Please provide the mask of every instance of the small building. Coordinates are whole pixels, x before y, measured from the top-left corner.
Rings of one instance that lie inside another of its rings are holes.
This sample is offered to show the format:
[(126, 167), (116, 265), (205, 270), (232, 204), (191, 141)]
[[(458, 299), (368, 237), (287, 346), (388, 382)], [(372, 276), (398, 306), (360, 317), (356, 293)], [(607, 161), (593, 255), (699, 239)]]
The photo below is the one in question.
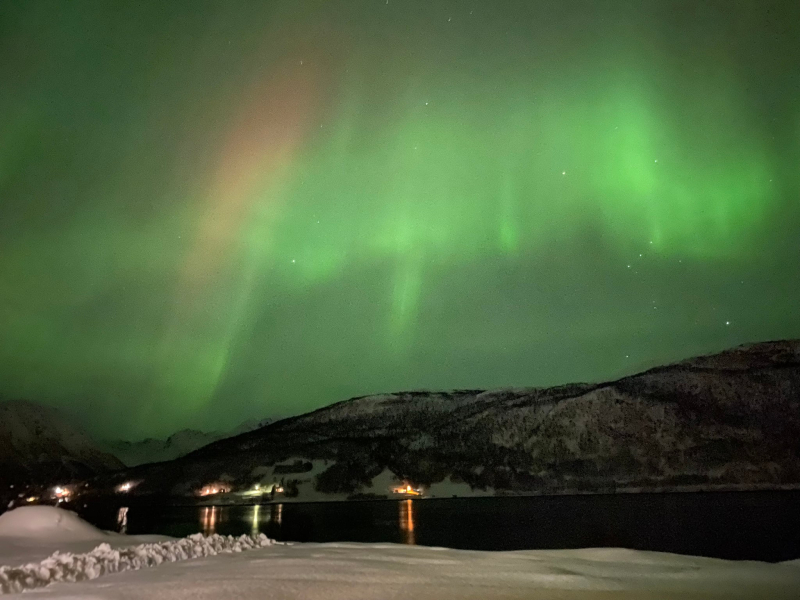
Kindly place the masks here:
[(412, 485), (408, 483), (404, 483), (404, 484), (393, 488), (392, 491), (394, 494), (402, 496), (421, 496), (424, 491), (420, 488)]
[(232, 488), (229, 484), (223, 483), (212, 483), (205, 486), (198, 491), (198, 495), (202, 496), (217, 495), (215, 494), (229, 493)]

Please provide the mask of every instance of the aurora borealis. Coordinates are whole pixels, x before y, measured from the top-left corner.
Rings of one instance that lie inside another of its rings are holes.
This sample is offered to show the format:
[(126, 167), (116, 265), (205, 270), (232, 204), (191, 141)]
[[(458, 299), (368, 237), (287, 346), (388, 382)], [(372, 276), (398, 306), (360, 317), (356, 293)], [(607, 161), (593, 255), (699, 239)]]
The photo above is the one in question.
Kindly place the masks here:
[(800, 336), (800, 4), (786, 1), (520, 1), (50, 2), (33, 0), (0, 4), (0, 397), (33, 399), (66, 409), (100, 437), (164, 436), (180, 428), (227, 429), (248, 418), (297, 414), (355, 395), (399, 390), (533, 386), (612, 378), (660, 363), (752, 341)]

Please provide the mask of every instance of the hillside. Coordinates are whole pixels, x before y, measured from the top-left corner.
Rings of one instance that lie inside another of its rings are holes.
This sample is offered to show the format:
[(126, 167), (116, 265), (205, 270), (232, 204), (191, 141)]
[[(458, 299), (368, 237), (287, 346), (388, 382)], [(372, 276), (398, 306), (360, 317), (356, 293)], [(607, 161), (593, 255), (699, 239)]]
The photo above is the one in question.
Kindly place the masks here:
[(87, 434), (72, 424), (56, 409), (26, 401), (0, 401), (0, 485), (22, 482), (41, 482), (50, 483), (61, 479), (86, 478), (96, 474), (121, 468), (125, 466), (113, 456), (101, 450)]
[(173, 460), (218, 440), (238, 435), (269, 424), (272, 419), (264, 419), (260, 421), (254, 420), (246, 421), (232, 431), (226, 432), (205, 432), (192, 429), (187, 429), (176, 432), (164, 440), (151, 438), (138, 441), (124, 441), (120, 440), (108, 441), (101, 443), (104, 449), (118, 458), (125, 466), (130, 467), (151, 463)]
[(355, 398), (206, 446), (177, 461), (130, 470), (123, 476), (143, 479), (137, 493), (191, 494), (210, 481), (227, 481), (236, 489), (246, 489), (257, 483), (295, 479), (298, 499), (339, 498), (357, 494), (386, 494), (392, 481), (407, 481), (427, 487), (433, 493), (556, 493), (568, 491), (611, 491), (623, 489), (719, 489), (729, 487), (772, 487), (800, 484), (800, 340), (747, 345), (715, 355), (695, 358), (608, 383), (568, 385), (554, 388), (486, 391), (411, 392)]

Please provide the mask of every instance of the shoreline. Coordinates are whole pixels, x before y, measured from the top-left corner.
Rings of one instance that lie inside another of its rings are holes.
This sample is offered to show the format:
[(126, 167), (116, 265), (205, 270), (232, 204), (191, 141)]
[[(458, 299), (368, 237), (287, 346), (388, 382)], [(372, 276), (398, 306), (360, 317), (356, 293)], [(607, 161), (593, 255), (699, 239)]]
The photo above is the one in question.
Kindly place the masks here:
[[(777, 486), (773, 485), (733, 485), (709, 487), (703, 486), (689, 486), (654, 488), (644, 488), (630, 487), (613, 490), (604, 489), (598, 490), (577, 490), (571, 489), (555, 492), (505, 492), (497, 494), (487, 494), (442, 496), (413, 496), (389, 495), (385, 497), (363, 498), (349, 498), (309, 499), (287, 498), (257, 502), (250, 499), (243, 501), (190, 502), (188, 497), (173, 496), (159, 497), (158, 501), (183, 500), (178, 502), (169, 502), (170, 506), (206, 507), (243, 506), (293, 504), (353, 503), (415, 500), (422, 501), (451, 500), (475, 500), (525, 498), (546, 498), (550, 497), (638, 495), (702, 494), (749, 493), (784, 492), (800, 492), (800, 483)], [(140, 496), (135, 500), (145, 500), (146, 496)], [(231, 500), (228, 498), (221, 498), (218, 500)]]

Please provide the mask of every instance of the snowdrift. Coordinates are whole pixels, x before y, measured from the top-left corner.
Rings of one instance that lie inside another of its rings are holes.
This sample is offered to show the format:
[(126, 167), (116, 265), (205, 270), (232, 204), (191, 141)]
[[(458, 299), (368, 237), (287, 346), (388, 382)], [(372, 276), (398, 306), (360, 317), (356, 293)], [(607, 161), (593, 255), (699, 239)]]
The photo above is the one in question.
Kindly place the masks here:
[(63, 541), (81, 541), (94, 540), (101, 541), (107, 538), (109, 534), (98, 529), (80, 518), (73, 512), (50, 506), (27, 506), (20, 507), (0, 515), (0, 538), (10, 538), (41, 539)]
[(800, 569), (790, 564), (743, 562), (617, 549), (493, 552), (480, 552), (391, 544), (296, 544), (274, 546), (267, 552), (250, 552), (172, 564), (91, 581), (52, 586), (35, 592), (39, 600), (144, 600), (192, 600), (218, 598), (242, 600), (308, 600), (381, 600), (405, 598), (421, 600), (797, 600), (800, 587)]
[(87, 523), (69, 511), (47, 506), (17, 508), (0, 516), (0, 544), (20, 538), (45, 542), (59, 541), (63, 543), (101, 541), (97, 547), (86, 553), (57, 552), (42, 561), (18, 566), (0, 566), (0, 593), (14, 593), (46, 586), (55, 582), (73, 582), (93, 579), (107, 574), (140, 569), (201, 557), (213, 556), (222, 553), (237, 553), (247, 550), (269, 546), (276, 542), (262, 534), (255, 536), (242, 535), (238, 537), (215, 535), (206, 537), (198, 533), (183, 539), (152, 543), (145, 543), (117, 549), (112, 548), (108, 540), (125, 540), (127, 536), (104, 532)]

